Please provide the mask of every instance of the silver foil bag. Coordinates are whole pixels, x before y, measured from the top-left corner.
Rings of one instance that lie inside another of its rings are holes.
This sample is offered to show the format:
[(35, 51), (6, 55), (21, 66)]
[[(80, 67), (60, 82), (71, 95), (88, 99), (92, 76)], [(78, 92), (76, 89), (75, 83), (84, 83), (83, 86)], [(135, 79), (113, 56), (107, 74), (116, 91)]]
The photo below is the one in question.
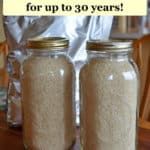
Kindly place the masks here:
[[(40, 37), (59, 36), (66, 37), (69, 39), (70, 43), (70, 47), (68, 53), (72, 59), (75, 65), (76, 73), (76, 90), (75, 94), (76, 108), (76, 113), (77, 117), (76, 121), (78, 125), (79, 123), (79, 83), (78, 76), (80, 69), (80, 68), (86, 59), (87, 55), (85, 48), (86, 42), (87, 40), (92, 39), (108, 39), (111, 29), (113, 17), (111, 16), (36, 16), (32, 17), (24, 16), (21, 16), (17, 17), (4, 17), (4, 27), (8, 44), (9, 44), (10, 52), (15, 51), (19, 49), (20, 52), (25, 52), (25, 46), (27, 39), (31, 38)], [(19, 81), (19, 76), (14, 80), (10, 80), (10, 85), (16, 85), (15, 82), (16, 80)], [(9, 70), (17, 72), (18, 70), (13, 69), (13, 64), (11, 67), (11, 64)], [(11, 97), (12, 93), (8, 89), (8, 97)], [(18, 103), (18, 98), (22, 99), (18, 97), (21, 95), (17, 93), (16, 100)], [(15, 101), (15, 97), (13, 95), (13, 102)], [(19, 59), (14, 57), (13, 59)], [(9, 118), (10, 116), (12, 114), (9, 114)], [(10, 110), (9, 107), (8, 110)], [(14, 109), (16, 108), (11, 108)]]

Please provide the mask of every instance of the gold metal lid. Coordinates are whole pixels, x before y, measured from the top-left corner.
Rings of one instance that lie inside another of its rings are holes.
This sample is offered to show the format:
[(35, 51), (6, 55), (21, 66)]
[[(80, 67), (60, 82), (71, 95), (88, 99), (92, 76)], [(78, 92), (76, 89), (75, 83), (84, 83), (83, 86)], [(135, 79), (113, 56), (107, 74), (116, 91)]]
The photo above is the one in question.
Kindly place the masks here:
[(41, 49), (56, 50), (60, 50), (66, 48), (68, 48), (69, 44), (69, 40), (65, 39), (67, 38), (59, 37), (47, 37), (43, 38), (37, 38), (29, 39), (27, 42), (27, 48), (34, 49)]
[(106, 41), (98, 40), (89, 40), (88, 42), (87, 40), (86, 48), (87, 50), (94, 51), (102, 51), (117, 52), (122, 52), (131, 51), (133, 47), (132, 45), (133, 45), (132, 41), (130, 40), (106, 40), (108, 41), (104, 40)]

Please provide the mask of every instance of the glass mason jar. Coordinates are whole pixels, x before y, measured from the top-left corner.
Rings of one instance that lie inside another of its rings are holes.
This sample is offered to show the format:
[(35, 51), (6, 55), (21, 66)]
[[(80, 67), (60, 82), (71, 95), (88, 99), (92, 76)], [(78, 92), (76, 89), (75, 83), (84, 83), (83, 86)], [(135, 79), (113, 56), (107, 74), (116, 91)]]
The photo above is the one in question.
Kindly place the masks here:
[(23, 62), (24, 58), (24, 56), (22, 52), (18, 50), (16, 50), (9, 53), (8, 56), (7, 70), (9, 74), (9, 81), (7, 95), (7, 122), (10, 127), (21, 127), (22, 123), (22, 118), (21, 101), (21, 95), (20, 78), (20, 71), (21, 63)]
[(136, 150), (136, 128), (138, 101), (138, 85), (139, 81), (137, 68), (131, 57), (132, 42), (128, 41), (102, 41), (95, 40), (87, 42), (88, 60), (86, 64), (82, 69), (80, 75), (81, 104), (81, 142), (83, 150)]
[(74, 72), (73, 65), (67, 55), (68, 41), (67, 39), (58, 37), (51, 37), (49, 38), (44, 38), (32, 39), (27, 42), (27, 57), (22, 66), (21, 86), (22, 92), (22, 98), (23, 120), (23, 136), (25, 149), (34, 150), (49, 150), (47, 149), (55, 150), (59, 150), (61, 149), (66, 150), (70, 149), (73, 145), (75, 141), (75, 128), (73, 114), (73, 105), (72, 101), (73, 95), (73, 90), (74, 82), (73, 84), (74, 76)]

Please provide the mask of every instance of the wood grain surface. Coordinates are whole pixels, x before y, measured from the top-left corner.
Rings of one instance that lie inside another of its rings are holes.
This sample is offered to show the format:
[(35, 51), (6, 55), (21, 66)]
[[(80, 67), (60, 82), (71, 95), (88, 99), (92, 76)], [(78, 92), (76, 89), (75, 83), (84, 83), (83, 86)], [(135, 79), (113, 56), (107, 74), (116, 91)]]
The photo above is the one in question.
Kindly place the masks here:
[[(6, 121), (5, 122), (6, 118), (6, 117), (4, 113), (0, 112), (0, 150), (24, 150), (23, 146), (22, 137), (22, 133), (21, 129), (13, 129), (8, 127)], [(150, 130), (148, 129), (146, 129), (141, 127), (139, 128), (138, 141), (138, 150), (150, 150)]]

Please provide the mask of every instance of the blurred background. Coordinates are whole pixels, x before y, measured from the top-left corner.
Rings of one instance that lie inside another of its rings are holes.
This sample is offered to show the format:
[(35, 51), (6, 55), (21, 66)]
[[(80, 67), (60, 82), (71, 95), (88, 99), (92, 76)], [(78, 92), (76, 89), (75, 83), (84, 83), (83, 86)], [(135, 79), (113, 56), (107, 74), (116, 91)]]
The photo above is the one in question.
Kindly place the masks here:
[[(140, 131), (139, 135), (140, 141), (144, 148), (142, 149), (142, 145), (140, 150), (146, 150), (150, 150), (150, 0), (149, 1), (148, 3), (147, 16), (114, 16), (112, 28), (110, 38), (125, 39), (132, 39), (134, 48), (133, 55), (135, 61), (139, 69), (141, 82), (140, 93), (140, 108), (139, 112), (140, 116), (139, 123)], [(6, 69), (6, 63), (8, 51), (8, 47), (7, 43), (5, 39), (5, 36), (3, 28), (2, 7), (2, 0), (0, 0), (0, 110), (5, 111), (6, 109), (7, 90), (9, 78)], [(2, 122), (0, 118), (0, 120), (0, 129)]]
[(5, 37), (3, 28), (2, 17), (2, 0), (0, 0), (0, 42), (1, 42), (5, 41)]
[[(114, 16), (110, 38), (125, 39), (132, 39), (134, 44), (134, 50), (133, 55), (135, 62), (136, 62), (140, 72), (141, 83), (141, 87), (140, 94), (141, 94), (140, 99), (140, 117), (142, 121), (147, 121), (149, 124), (150, 118), (150, 78), (149, 80), (150, 72), (150, 0), (148, 1), (147, 10), (147, 16)], [(8, 77), (6, 69), (6, 62), (8, 51), (8, 46), (6, 41), (3, 27), (2, 6), (2, 0), (0, 0), (0, 109), (5, 110), (6, 102), (6, 92), (8, 84)], [(149, 127), (150, 129), (150, 125), (148, 125)]]
[[(3, 27), (2, 11), (2, 2), (0, 5), (0, 109), (4, 110), (6, 105), (6, 95), (8, 80), (8, 78), (6, 70), (6, 58), (8, 51), (7, 46), (5, 42), (5, 37)], [(0, 0), (1, 3), (2, 0)]]

